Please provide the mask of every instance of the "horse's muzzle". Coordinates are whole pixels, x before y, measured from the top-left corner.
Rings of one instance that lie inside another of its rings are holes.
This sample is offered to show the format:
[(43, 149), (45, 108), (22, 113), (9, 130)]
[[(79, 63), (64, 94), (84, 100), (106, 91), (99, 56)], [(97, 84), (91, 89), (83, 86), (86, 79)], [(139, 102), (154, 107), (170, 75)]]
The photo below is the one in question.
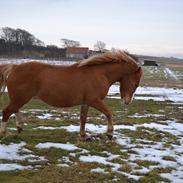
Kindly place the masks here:
[(124, 104), (127, 105), (131, 103), (133, 99), (134, 98), (128, 97), (127, 98), (123, 98)]
[(127, 105), (131, 103), (131, 101), (128, 102), (124, 101), (124, 104)]

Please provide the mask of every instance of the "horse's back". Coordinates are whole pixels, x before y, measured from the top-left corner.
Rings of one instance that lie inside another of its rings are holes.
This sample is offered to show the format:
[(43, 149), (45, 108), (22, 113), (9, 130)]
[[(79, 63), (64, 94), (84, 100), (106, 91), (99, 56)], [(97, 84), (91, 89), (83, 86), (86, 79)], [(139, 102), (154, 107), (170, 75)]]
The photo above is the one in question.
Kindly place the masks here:
[(67, 66), (63, 65), (53, 65), (45, 64), (34, 62), (30, 62), (18, 65), (17, 65), (12, 73), (8, 79), (8, 90), (12, 95), (12, 93), (20, 96), (24, 95), (30, 97), (37, 96), (48, 104), (59, 107), (66, 107), (70, 106), (77, 105), (87, 102), (101, 96), (105, 96), (107, 91), (108, 87), (102, 79), (101, 75), (96, 73), (96, 69), (77, 68), (77, 64)]

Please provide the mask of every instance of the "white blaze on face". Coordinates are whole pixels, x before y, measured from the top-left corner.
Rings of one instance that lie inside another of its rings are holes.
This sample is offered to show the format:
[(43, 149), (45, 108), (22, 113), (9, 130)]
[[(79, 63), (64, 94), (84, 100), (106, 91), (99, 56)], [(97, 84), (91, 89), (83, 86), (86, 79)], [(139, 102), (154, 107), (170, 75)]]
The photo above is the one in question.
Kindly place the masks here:
[(131, 98), (131, 102), (132, 102), (134, 98), (135, 92), (134, 92)]

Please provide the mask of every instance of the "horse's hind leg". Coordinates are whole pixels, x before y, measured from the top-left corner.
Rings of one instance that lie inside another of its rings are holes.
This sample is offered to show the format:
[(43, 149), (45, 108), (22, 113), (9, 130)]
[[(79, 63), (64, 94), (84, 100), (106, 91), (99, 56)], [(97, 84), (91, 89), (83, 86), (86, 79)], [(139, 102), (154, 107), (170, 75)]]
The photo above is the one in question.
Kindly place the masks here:
[(16, 107), (17, 106), (10, 103), (3, 111), (2, 113), (3, 115), (1, 126), (1, 133), (2, 135), (6, 135), (7, 129), (7, 125), (9, 117), (14, 113), (18, 112), (18, 108)]
[(19, 112), (18, 111), (15, 115), (16, 119), (16, 125), (18, 133), (20, 133), (23, 129), (24, 119), (21, 113)]
[(14, 113), (18, 113), (19, 109), (23, 106), (24, 103), (19, 104), (21, 103), (10, 102), (8, 106), (3, 110), (3, 116), (1, 125), (1, 129), (0, 134), (5, 135), (6, 135), (7, 129), (7, 125), (9, 117)]
[(86, 138), (85, 126), (87, 117), (87, 115), (89, 107), (88, 105), (83, 105), (81, 106), (80, 117), (80, 134), (81, 138)]

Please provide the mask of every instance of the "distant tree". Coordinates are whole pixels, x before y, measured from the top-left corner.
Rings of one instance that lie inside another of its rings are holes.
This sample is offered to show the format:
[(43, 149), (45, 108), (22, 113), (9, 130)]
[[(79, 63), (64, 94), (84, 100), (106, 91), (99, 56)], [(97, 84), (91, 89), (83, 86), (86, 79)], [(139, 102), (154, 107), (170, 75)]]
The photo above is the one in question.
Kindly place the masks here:
[(24, 46), (42, 46), (45, 44), (40, 40), (38, 39), (33, 35), (27, 31), (22, 29), (15, 29), (8, 27), (3, 27), (1, 30), (0, 37), (6, 41), (4, 42), (10, 43), (14, 43)]
[(34, 35), (25, 30), (21, 29), (16, 29), (16, 42), (17, 44), (21, 44), (23, 46), (34, 46), (32, 45), (37, 46), (43, 46), (44, 44), (41, 40), (37, 39)]
[(4, 42), (14, 42), (15, 40), (15, 29), (8, 27), (3, 27), (1, 30), (1, 32), (0, 37), (6, 41)]
[(50, 49), (59, 49), (58, 46), (54, 45), (47, 45), (46, 47)]
[(101, 41), (97, 41), (95, 45), (94, 43), (94, 49), (97, 51), (103, 52), (105, 50), (106, 44), (105, 43)]
[(4, 39), (0, 39), (0, 44), (5, 44), (5, 40)]
[(36, 38), (35, 37), (34, 44), (36, 46), (45, 46), (45, 43), (42, 41)]
[(79, 47), (80, 46), (80, 42), (78, 41), (71, 40), (69, 39), (63, 38), (61, 39), (62, 45), (62, 47), (66, 48), (69, 47)]

